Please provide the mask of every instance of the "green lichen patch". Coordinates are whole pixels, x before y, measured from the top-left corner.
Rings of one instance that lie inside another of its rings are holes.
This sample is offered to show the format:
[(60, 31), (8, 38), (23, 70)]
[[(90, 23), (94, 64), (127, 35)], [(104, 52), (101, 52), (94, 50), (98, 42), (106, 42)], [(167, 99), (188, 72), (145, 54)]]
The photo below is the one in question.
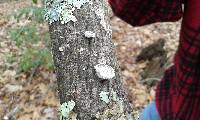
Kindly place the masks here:
[(114, 101), (118, 101), (118, 97), (116, 92), (112, 89), (111, 92), (113, 102)]
[(72, 115), (74, 115), (72, 111), (75, 106), (75, 102), (72, 100), (68, 102), (64, 102), (60, 107), (59, 110), (61, 114), (60, 119), (61, 120), (69, 120), (70, 117), (71, 119)]
[(108, 92), (104, 92), (103, 90), (100, 94), (100, 96), (101, 100), (107, 103), (107, 106), (105, 107), (103, 112), (99, 113), (96, 114), (96, 120), (135, 120), (133, 116), (131, 115), (133, 114), (126, 113), (124, 110), (124, 104), (123, 100), (118, 97), (116, 92), (112, 89), (110, 93)]
[(105, 92), (103, 91), (99, 94), (101, 99), (101, 100), (108, 104), (110, 101), (108, 97), (109, 92)]
[(45, 16), (44, 14), (45, 19), (50, 23), (48, 24), (52, 24), (54, 22), (59, 21), (63, 24), (68, 23), (70, 21), (76, 22), (77, 20), (73, 13), (74, 10), (75, 12), (75, 9), (79, 9), (85, 4), (88, 2), (90, 2), (90, 0), (46, 0), (45, 3)]

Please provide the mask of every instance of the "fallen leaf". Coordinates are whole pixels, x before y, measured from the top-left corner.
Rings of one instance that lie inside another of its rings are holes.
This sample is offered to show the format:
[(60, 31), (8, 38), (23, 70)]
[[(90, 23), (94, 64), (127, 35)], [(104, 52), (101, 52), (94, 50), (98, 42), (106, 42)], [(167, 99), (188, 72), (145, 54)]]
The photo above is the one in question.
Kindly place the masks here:
[(6, 70), (3, 74), (2, 76), (5, 77), (14, 77), (16, 75), (16, 71), (12, 70)]
[(55, 118), (55, 113), (53, 108), (46, 108), (45, 110), (44, 108), (43, 114), (44, 112), (44, 117), (43, 115), (42, 120), (54, 120)]
[(59, 106), (59, 101), (55, 96), (53, 92), (48, 92), (48, 93), (44, 99), (43, 104), (49, 106)]
[(41, 83), (38, 85), (40, 90), (42, 94), (45, 94), (48, 90), (48, 86), (43, 83)]
[(21, 116), (16, 120), (32, 120), (32, 118), (30, 114), (26, 114)]
[(39, 112), (40, 111), (36, 111), (36, 109), (33, 113), (33, 115), (32, 120), (40, 120), (41, 117), (39, 116), (41, 116)]
[(22, 90), (22, 86), (20, 85), (16, 85), (6, 84), (5, 87), (7, 90), (7, 91), (11, 93), (16, 92)]

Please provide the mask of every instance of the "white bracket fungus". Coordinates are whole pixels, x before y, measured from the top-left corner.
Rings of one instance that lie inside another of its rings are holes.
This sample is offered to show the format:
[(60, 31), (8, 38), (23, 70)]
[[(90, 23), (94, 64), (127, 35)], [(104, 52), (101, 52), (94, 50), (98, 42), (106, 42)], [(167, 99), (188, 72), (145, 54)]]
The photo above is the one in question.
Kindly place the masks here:
[(112, 67), (105, 64), (98, 64), (94, 66), (96, 73), (99, 78), (106, 79), (113, 79), (111, 78), (115, 77), (115, 71)]
[(88, 38), (92, 38), (96, 37), (96, 34), (94, 32), (90, 31), (85, 31), (85, 37)]

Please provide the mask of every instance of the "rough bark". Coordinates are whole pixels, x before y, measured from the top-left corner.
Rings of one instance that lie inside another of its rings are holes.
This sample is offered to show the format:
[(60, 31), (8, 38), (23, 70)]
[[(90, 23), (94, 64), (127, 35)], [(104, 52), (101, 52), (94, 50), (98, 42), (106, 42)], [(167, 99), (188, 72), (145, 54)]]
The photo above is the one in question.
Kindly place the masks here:
[[(90, 4), (86, 4), (79, 9), (75, 10), (74, 14), (77, 18), (77, 22), (69, 22), (63, 25), (59, 22), (52, 23), (49, 27), (52, 45), (52, 50), (54, 62), (56, 70), (58, 89), (61, 103), (72, 100), (75, 101), (76, 105), (74, 111), (78, 115), (76, 119), (85, 120), (89, 120), (94, 119), (96, 114), (103, 111), (107, 105), (101, 100), (99, 95), (101, 91), (111, 92), (112, 89), (117, 92), (118, 97), (122, 99), (124, 103), (125, 112), (130, 112), (131, 108), (129, 104), (120, 79), (120, 74), (119, 67), (117, 63), (114, 50), (114, 46), (112, 42), (112, 32), (110, 28), (109, 19), (108, 14), (109, 14), (107, 1), (101, 0), (94, 0), (92, 5)], [(115, 77), (109, 80), (103, 80), (97, 76), (95, 71), (94, 66), (103, 62), (115, 69)], [(105, 15), (104, 15), (106, 26), (101, 24), (101, 18), (94, 11), (98, 9), (104, 10)], [(85, 31), (92, 31), (97, 35), (93, 38), (86, 38), (84, 35)]]

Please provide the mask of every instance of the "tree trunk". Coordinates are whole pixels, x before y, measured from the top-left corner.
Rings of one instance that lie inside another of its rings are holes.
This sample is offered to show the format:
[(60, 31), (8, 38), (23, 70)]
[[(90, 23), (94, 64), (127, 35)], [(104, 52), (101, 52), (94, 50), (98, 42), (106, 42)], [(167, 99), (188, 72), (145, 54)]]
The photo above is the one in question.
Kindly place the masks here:
[[(57, 79), (58, 83), (58, 89), (61, 103), (67, 102), (71, 100), (75, 101), (75, 107), (72, 111), (77, 114), (77, 120), (107, 119), (111, 120), (124, 119), (129, 119), (127, 115), (130, 111), (132, 111), (126, 95), (122, 88), (122, 84), (120, 80), (120, 74), (119, 69), (114, 52), (114, 46), (112, 42), (112, 32), (110, 27), (109, 18), (109, 13), (107, 1), (101, 0), (94, 0), (89, 2), (82, 5), (80, 9), (75, 9), (73, 13), (77, 20), (73, 22), (74, 21), (69, 21), (65, 24), (63, 24), (59, 21), (49, 24), (49, 27), (52, 45), (52, 50), (54, 62), (56, 70)], [(108, 97), (109, 101), (105, 101), (106, 97), (105, 93), (108, 93)], [(104, 98), (100, 97), (101, 93), (104, 94)], [(121, 108), (123, 108), (123, 112), (119, 113)], [(117, 96), (113, 95), (116, 91)], [(107, 71), (106, 73), (100, 73)], [(117, 111), (113, 111), (114, 108)], [(112, 70), (114, 70), (114, 75)], [(113, 97), (117, 97), (117, 99)]]

